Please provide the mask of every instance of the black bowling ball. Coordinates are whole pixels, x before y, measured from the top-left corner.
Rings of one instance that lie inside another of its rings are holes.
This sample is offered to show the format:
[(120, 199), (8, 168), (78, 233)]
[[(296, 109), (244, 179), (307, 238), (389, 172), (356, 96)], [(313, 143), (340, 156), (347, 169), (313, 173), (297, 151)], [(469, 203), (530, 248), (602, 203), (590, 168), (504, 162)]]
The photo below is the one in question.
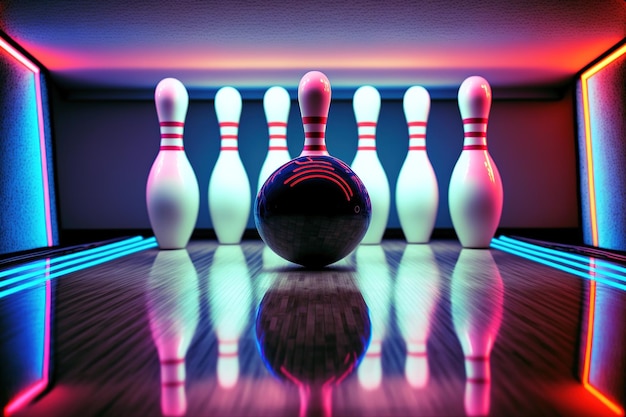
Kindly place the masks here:
[(255, 222), (258, 232), (265, 243), (278, 255), (292, 262), (308, 267), (323, 267), (344, 258), (360, 243), (368, 228), (371, 214), (371, 205), (369, 196), (363, 183), (347, 164), (333, 156), (300, 156), (281, 166), (267, 180), (257, 195), (254, 208)]

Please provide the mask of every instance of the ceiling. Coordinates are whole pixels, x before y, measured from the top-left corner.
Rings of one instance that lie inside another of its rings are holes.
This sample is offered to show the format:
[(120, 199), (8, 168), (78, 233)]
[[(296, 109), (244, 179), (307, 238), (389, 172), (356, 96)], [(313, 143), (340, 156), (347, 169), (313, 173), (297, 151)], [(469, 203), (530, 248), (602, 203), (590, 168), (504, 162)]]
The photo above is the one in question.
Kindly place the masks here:
[(0, 29), (49, 71), (55, 84), (65, 90), (106, 89), (152, 89), (163, 77), (178, 77), (189, 89), (212, 89), (227, 85), (243, 88), (265, 88), (275, 84), (295, 89), (303, 73), (313, 69), (325, 72), (334, 87), (353, 87), (368, 84), (383, 88), (403, 88), (414, 83), (433, 88), (456, 88), (468, 76), (476, 74), (485, 77), (495, 88), (539, 88), (568, 85), (579, 71), (626, 37), (626, 0), (582, 1), (508, 1), (498, 0), (464, 1), (436, 0), (422, 1), (329, 1), (225, 0), (217, 1), (185, 0), (79, 0), (1, 0), (0, 5)]

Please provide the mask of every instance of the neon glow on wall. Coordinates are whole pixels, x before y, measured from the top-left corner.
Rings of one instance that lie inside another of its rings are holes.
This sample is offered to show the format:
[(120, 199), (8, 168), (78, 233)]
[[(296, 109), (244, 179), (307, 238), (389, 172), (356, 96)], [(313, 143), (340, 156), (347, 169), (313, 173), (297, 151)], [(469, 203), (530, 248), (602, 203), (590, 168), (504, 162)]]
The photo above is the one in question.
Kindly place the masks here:
[(591, 242), (593, 246), (599, 246), (600, 241), (599, 237), (596, 193), (596, 185), (594, 175), (594, 159), (592, 151), (592, 146), (593, 140), (592, 135), (589, 96), (589, 89), (588, 82), (589, 78), (598, 73), (626, 53), (626, 44), (615, 51), (584, 72), (581, 76), (581, 82), (584, 125), (585, 159), (587, 166), (587, 181), (589, 204), (589, 215), (591, 227)]
[(46, 142), (44, 124), (41, 84), (41, 76), (40, 69), (16, 49), (0, 37), (0, 47), (33, 73), (35, 89), (38, 125), (41, 166), (42, 171), (43, 193), (45, 220), (47, 243), (48, 246), (53, 246), (54, 242), (52, 228), (52, 221), (48, 172), (46, 149)]

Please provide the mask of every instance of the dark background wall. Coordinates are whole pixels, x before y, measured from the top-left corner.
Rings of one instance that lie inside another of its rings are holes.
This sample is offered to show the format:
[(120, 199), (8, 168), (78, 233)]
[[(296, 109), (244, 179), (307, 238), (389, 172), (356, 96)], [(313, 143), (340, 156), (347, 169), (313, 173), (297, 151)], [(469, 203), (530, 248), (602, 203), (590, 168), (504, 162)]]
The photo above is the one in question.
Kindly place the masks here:
[[(67, 99), (56, 93), (53, 100), (55, 145), (61, 228), (69, 230), (106, 229), (141, 229), (150, 227), (145, 204), (145, 189), (148, 172), (159, 148), (159, 127), (153, 100), (127, 100)], [(501, 174), (504, 186), (504, 208), (500, 226), (506, 228), (577, 228), (579, 219), (575, 122), (575, 110), (572, 91), (567, 91), (563, 97), (556, 99), (501, 100), (495, 95), (488, 127), (488, 145)], [(446, 199), (449, 177), (463, 146), (463, 129), (456, 99), (436, 99), (432, 103), (427, 132), (427, 148), (439, 182), (440, 202), (436, 228), (452, 228)], [(185, 148), (199, 181), (201, 200), (197, 229), (212, 229), (207, 200), (208, 181), (219, 152), (219, 131), (212, 99), (190, 100), (185, 129)], [(395, 204), (395, 184), (409, 144), (401, 97), (388, 98), (381, 92), (383, 98), (377, 133), (378, 154), (387, 173), (392, 194), (388, 229), (400, 229)], [(256, 187), (259, 172), (267, 151), (268, 136), (261, 98), (248, 99), (242, 91), (244, 100), (239, 133), (240, 154), (249, 176), (252, 194)], [(344, 98), (332, 99), (327, 132), (327, 146), (332, 155), (351, 163), (356, 153), (357, 132), (350, 94), (342, 94)], [(303, 132), (297, 100), (292, 100), (288, 129), (288, 144), (292, 158), (301, 152), (303, 141)], [(255, 229), (252, 213), (247, 228)]]

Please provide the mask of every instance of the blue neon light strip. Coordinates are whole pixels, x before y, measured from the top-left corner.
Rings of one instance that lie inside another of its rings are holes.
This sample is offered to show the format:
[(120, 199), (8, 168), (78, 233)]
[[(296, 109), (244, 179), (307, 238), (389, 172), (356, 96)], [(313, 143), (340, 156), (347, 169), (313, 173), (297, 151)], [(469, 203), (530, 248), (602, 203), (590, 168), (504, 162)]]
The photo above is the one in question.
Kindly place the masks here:
[[(57, 257), (28, 263), (12, 268), (0, 272), (0, 278), (16, 274), (23, 271), (37, 269), (49, 265), (72, 259), (77, 258), (122, 246), (143, 240), (141, 236), (138, 236), (102, 246)], [(8, 285), (5, 281), (0, 281), (0, 287)]]
[[(606, 270), (606, 261), (604, 269), (590, 266), (598, 261), (596, 259), (579, 255), (574, 255), (504, 237), (493, 238), (491, 243), (491, 247), (497, 249), (552, 267), (582, 278), (596, 281), (621, 290), (626, 291), (626, 276), (617, 274)], [(576, 256), (579, 262), (573, 261), (572, 256)]]
[[(621, 273), (622, 274), (626, 274), (626, 267), (599, 259), (593, 258), (587, 256), (565, 252), (541, 246), (528, 243), (504, 236), (500, 236), (498, 239), (502, 241), (532, 249), (549, 254), (555, 255), (559, 257), (570, 259), (575, 261), (579, 261), (584, 264), (588, 264), (591, 260), (595, 263), (597, 269), (602, 269), (613, 270)], [(617, 279), (626, 280), (626, 275), (619, 275)]]
[[(156, 238), (152, 237), (147, 239), (142, 239), (137, 242), (130, 243), (121, 247), (117, 247), (112, 250), (108, 250), (86, 256), (48, 268), (44, 268), (13, 279), (14, 283), (28, 280), (28, 281), (0, 292), (0, 298), (2, 298), (26, 289), (31, 288), (52, 279), (74, 272), (107, 262), (133, 253), (152, 248), (157, 246)], [(30, 278), (35, 278), (37, 279), (27, 280)]]
[[(51, 258), (47, 265), (45, 260), (36, 262), (37, 267), (34, 265), (15, 268), (22, 270), (31, 270), (31, 272), (26, 274), (22, 274), (15, 277), (0, 282), (0, 288), (40, 275), (42, 272), (42, 266), (48, 272), (50, 272), (96, 258), (125, 250), (125, 248), (142, 243), (142, 238), (130, 242), (125, 241), (122, 245), (118, 243), (101, 247), (96, 250), (89, 250), (92, 252), (85, 251), (59, 257), (60, 258)], [(64, 263), (58, 263), (62, 261), (68, 261)], [(10, 269), (8, 275), (12, 275)]]

